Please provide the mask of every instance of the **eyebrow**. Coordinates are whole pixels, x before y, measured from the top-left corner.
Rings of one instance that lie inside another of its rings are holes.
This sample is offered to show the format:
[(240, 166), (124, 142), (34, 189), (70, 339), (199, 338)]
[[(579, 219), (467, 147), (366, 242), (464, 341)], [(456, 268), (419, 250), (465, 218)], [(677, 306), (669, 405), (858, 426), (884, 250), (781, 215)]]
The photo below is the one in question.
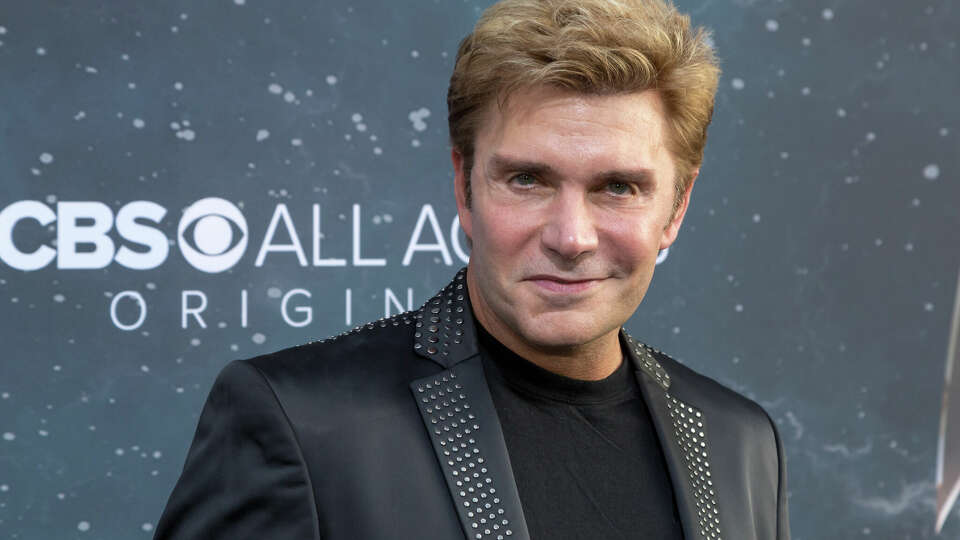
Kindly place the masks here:
[[(530, 160), (516, 159), (501, 155), (495, 154), (488, 160), (488, 169), (494, 177), (499, 177), (511, 172), (525, 172), (546, 178), (560, 176), (557, 170), (545, 163)], [(610, 182), (616, 182), (645, 184), (654, 182), (654, 170), (647, 168), (623, 170), (612, 170), (600, 172), (595, 178)]]
[(558, 175), (555, 169), (544, 163), (534, 161), (510, 158), (495, 153), (488, 162), (488, 168), (493, 176), (498, 177), (510, 172), (525, 172), (534, 174), (538, 176), (549, 177)]

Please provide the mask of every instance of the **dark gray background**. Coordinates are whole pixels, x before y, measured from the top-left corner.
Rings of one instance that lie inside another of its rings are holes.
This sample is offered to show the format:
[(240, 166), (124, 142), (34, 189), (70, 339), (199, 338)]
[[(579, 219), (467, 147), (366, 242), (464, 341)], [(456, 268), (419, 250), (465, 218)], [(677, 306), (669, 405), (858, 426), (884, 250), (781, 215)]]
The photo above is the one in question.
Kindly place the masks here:
[[(250, 357), (345, 330), (344, 289), (353, 291), (353, 324), (383, 315), (383, 289), (413, 290), (416, 307), (455, 272), (437, 253), (417, 254), (408, 267), (400, 263), (422, 205), (433, 205), (445, 233), (454, 216), (444, 96), (457, 45), (489, 1), (259, 1), (72, 2), (0, 0), (0, 209), (15, 201), (103, 201), (115, 211), (132, 200), (153, 200), (169, 210), (160, 228), (173, 240), (181, 210), (198, 199), (215, 195), (243, 205), (251, 242), (242, 260), (229, 273), (205, 274), (186, 263), (175, 245), (161, 267), (139, 272), (113, 264), (101, 270), (17, 270), (0, 263), (0, 538), (149, 538), (180, 470), (203, 402), (216, 373), (231, 359)], [(659, 268), (647, 297), (627, 326), (634, 335), (762, 403), (779, 424), (787, 449), (793, 538), (800, 540), (865, 537), (900, 539), (933, 538), (936, 445), (948, 331), (958, 272), (960, 91), (960, 6), (951, 0), (682, 0), (677, 5), (711, 28), (724, 69), (704, 164), (680, 238)], [(252, 263), (277, 203), (287, 204), (309, 258), (311, 203), (322, 205), (325, 256), (350, 258), (352, 204), (362, 204), (363, 256), (387, 258), (387, 267), (302, 268), (291, 253), (272, 253), (261, 268)], [(136, 331), (122, 332), (109, 321), (110, 298), (122, 290), (138, 290), (148, 302), (148, 320)], [(298, 286), (310, 290), (315, 321), (302, 329), (281, 320), (278, 295)], [(208, 294), (207, 328), (180, 328), (180, 293), (200, 289)], [(13, 236), (26, 251), (55, 238), (55, 228), (24, 221)], [(240, 328), (240, 289), (250, 292), (249, 326)], [(960, 538), (960, 517), (953, 513), (941, 537)], [(426, 129), (408, 115), (427, 108)]]

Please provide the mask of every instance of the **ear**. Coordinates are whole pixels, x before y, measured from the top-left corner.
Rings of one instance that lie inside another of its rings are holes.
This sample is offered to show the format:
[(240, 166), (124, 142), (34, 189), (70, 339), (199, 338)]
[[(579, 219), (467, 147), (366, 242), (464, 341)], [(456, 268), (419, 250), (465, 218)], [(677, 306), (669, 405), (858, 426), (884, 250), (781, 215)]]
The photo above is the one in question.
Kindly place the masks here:
[(464, 169), (464, 159), (462, 154), (455, 147), (451, 152), (451, 157), (454, 170), (455, 195), (460, 226), (467, 238), (472, 240), (472, 227), (471, 212), (466, 203), (467, 181)]
[(688, 207), (691, 194), (694, 183), (699, 174), (699, 167), (693, 171), (691, 179), (682, 198), (679, 206), (665, 228), (662, 235), (659, 248), (661, 250), (668, 248), (677, 238), (686, 210)]

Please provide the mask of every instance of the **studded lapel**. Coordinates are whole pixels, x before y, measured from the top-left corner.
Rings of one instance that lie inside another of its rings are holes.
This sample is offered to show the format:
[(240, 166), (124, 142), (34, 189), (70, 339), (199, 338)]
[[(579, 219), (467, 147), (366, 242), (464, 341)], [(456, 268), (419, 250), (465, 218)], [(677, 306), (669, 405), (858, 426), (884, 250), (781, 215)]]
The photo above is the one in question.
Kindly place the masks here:
[(447, 486), (454, 501), (466, 539), (504, 539), (508, 537), (529, 540), (529, 535), (523, 516), (520, 500), (496, 411), (488, 390), (478, 355), (434, 376), (418, 379), (411, 385), (434, 448), (443, 470)]
[(466, 539), (515, 539), (530, 540), (500, 424), (485, 378), (477, 347), (475, 331), (465, 285), (465, 269), (459, 271), (452, 282), (417, 312), (414, 348), (416, 353), (436, 362), (446, 369), (434, 375), (415, 380), (410, 385), (444, 475), (448, 489), (453, 499)]
[(636, 341), (622, 330), (632, 362), (637, 369), (636, 376), (659, 438), (668, 468), (685, 539), (690, 540), (721, 540), (719, 505), (713, 483), (709, 460), (710, 456), (707, 440), (706, 415), (696, 407), (683, 401), (671, 393), (671, 378), (656, 359), (655, 350)]

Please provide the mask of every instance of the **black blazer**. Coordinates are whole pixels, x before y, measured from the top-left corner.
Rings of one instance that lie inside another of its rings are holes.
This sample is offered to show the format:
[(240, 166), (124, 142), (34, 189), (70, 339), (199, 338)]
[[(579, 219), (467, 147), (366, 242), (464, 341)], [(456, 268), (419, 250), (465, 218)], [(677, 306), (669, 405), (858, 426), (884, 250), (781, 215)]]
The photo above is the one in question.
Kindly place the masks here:
[[(340, 336), (229, 364), (218, 375), (205, 404), (182, 472), (155, 531), (155, 540), (322, 539), (529, 539), (528, 533), (498, 418), (482, 371), (463, 269), (451, 283), (419, 309), (362, 326)], [(789, 540), (783, 449), (775, 426), (759, 405), (621, 333), (665, 455), (685, 539)]]

